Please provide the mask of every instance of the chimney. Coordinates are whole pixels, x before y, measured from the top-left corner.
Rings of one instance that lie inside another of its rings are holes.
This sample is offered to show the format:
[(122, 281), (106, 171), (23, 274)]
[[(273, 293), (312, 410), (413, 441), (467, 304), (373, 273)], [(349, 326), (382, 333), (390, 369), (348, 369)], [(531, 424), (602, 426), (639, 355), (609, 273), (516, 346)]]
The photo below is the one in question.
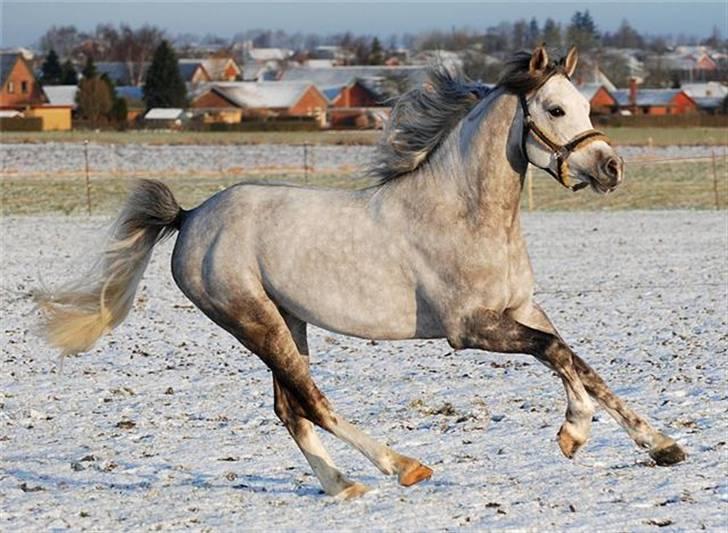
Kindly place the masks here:
[(636, 78), (630, 78), (629, 83), (629, 103), (632, 108), (636, 108), (637, 96), (637, 82)]

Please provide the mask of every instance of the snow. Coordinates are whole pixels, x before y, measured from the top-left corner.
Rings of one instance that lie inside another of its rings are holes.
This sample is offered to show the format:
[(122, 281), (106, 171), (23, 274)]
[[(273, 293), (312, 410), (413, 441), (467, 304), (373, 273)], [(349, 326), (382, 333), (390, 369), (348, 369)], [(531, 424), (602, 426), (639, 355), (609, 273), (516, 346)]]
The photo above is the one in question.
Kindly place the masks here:
[[(216, 171), (227, 169), (276, 168), (302, 168), (304, 157), (302, 146), (278, 144), (240, 145), (197, 145), (101, 144), (90, 142), (88, 146), (89, 166), (92, 177), (97, 174), (109, 171), (124, 173), (173, 171), (188, 173)], [(84, 143), (59, 143), (49, 142), (41, 144), (5, 143), (0, 148), (0, 171), (9, 175), (16, 174), (27, 176), (58, 176), (70, 172), (84, 173)], [(375, 155), (375, 146), (317, 145), (307, 147), (309, 160), (316, 170), (340, 173), (342, 169), (359, 174)], [(717, 148), (710, 146), (680, 146), (658, 147), (625, 146), (620, 148), (620, 154), (628, 161), (647, 158), (665, 159), (672, 158), (709, 157)]]
[(572, 462), (562, 457), (554, 440), (565, 409), (564, 391), (555, 376), (530, 358), (469, 351), (454, 353), (444, 341), (371, 342), (311, 330), (313, 375), (341, 414), (401, 452), (418, 458), (435, 469), (434, 479), (406, 490), (376, 471), (361, 455), (329, 436), (322, 437), (344, 473), (376, 489), (355, 502), (339, 503), (322, 494), (304, 459), (272, 412), (271, 379), (263, 364), (195, 310), (174, 285), (169, 270), (170, 241), (156, 250), (130, 318), (90, 354), (65, 360), (63, 374), (55, 373), (55, 355), (33, 335), (35, 313), (27, 294), (40, 278), (52, 284), (80, 271), (72, 258), (93, 246), (105, 218), (2, 217), (0, 424), (0, 530), (277, 529), (393, 529), (526, 528), (648, 531), (662, 525), (669, 530), (724, 529), (728, 526), (726, 345), (727, 213), (675, 211), (603, 213), (539, 213), (523, 217), (538, 282), (537, 297), (567, 339), (633, 407), (687, 447), (688, 461), (672, 468), (655, 467), (602, 410), (598, 410), (591, 440)]

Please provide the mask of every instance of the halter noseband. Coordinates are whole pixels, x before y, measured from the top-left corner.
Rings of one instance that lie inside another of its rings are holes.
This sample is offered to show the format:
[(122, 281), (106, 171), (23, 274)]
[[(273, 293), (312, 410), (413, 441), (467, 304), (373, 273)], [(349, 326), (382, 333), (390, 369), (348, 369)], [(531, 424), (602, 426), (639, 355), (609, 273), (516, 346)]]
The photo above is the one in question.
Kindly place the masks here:
[[(584, 181), (571, 186), (569, 178), (567, 158), (579, 147), (597, 140), (601, 140), (611, 145), (611, 140), (601, 131), (594, 129), (588, 130), (578, 134), (562, 146), (549, 137), (533, 120), (530, 113), (525, 95), (519, 96), (524, 118), (522, 133), (522, 149), (524, 156), (529, 163), (533, 164), (528, 158), (526, 148), (529, 132), (533, 132), (536, 139), (550, 149), (557, 163), (557, 171), (555, 172), (548, 167), (544, 168), (538, 167), (547, 172), (565, 187), (573, 191), (578, 191), (589, 185)], [(547, 76), (535, 90), (537, 90), (557, 72), (553, 72), (551, 76)]]

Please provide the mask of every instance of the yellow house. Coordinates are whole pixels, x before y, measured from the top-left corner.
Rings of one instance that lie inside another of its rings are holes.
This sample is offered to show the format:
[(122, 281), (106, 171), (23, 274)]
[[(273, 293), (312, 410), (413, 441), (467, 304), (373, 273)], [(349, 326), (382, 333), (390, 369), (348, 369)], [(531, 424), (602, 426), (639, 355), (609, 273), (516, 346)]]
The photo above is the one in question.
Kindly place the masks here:
[(42, 117), (43, 131), (66, 131), (70, 130), (72, 126), (71, 111), (71, 106), (53, 105), (46, 105), (38, 107), (34, 107), (24, 112), (24, 116), (29, 117)]

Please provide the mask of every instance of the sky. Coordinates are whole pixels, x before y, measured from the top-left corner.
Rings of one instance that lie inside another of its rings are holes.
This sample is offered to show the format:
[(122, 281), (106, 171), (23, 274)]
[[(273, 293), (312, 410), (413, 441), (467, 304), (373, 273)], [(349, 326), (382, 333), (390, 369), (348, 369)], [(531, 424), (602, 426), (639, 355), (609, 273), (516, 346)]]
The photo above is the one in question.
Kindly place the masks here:
[(97, 0), (92, 2), (0, 0), (0, 47), (31, 46), (52, 25), (75, 25), (79, 30), (90, 31), (99, 23), (128, 23), (134, 27), (147, 23), (159, 26), (170, 34), (191, 33), (202, 35), (212, 33), (228, 39), (237, 32), (259, 28), (295, 32), (329, 34), (347, 31), (381, 36), (429, 30), (447, 30), (465, 27), (481, 31), (500, 22), (535, 17), (542, 24), (547, 17), (566, 23), (575, 11), (589, 9), (600, 31), (614, 31), (624, 18), (641, 33), (709, 36), (716, 25), (724, 36), (728, 35), (728, 2), (648, 2), (640, 1), (602, 2), (583, 0), (576, 2), (536, 2), (532, 1), (490, 2), (479, 1), (461, 2), (384, 1), (312, 2), (245, 2), (149, 0), (145, 2), (124, 2)]

